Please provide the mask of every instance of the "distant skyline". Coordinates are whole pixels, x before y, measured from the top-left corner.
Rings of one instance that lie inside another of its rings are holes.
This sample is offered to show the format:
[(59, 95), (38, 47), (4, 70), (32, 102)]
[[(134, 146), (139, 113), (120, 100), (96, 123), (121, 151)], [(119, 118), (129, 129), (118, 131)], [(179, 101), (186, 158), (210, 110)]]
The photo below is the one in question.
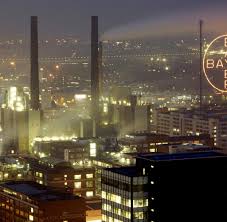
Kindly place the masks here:
[[(90, 15), (99, 15), (100, 33), (108, 33), (109, 30), (115, 30), (124, 32), (124, 28), (128, 23), (132, 28), (134, 23), (138, 25), (142, 21), (162, 20), (166, 18), (170, 15), (172, 19), (170, 21), (174, 22), (174, 17), (179, 21), (179, 15), (184, 15), (185, 13), (193, 19), (194, 15), (194, 11), (200, 12), (200, 10), (205, 13), (207, 9), (212, 9), (214, 16), (220, 14), (219, 11), (227, 6), (227, 2), (224, 0), (218, 0), (214, 2), (213, 0), (191, 0), (189, 1), (175, 0), (101, 0), (19, 0), (10, 0), (0, 3), (0, 24), (1, 34), (0, 39), (22, 37), (29, 35), (30, 26), (29, 24), (31, 15), (37, 15), (39, 18), (39, 23), (40, 37), (43, 38), (68, 35), (75, 35), (81, 38), (89, 39), (90, 35)], [(139, 27), (138, 31), (141, 31)]]

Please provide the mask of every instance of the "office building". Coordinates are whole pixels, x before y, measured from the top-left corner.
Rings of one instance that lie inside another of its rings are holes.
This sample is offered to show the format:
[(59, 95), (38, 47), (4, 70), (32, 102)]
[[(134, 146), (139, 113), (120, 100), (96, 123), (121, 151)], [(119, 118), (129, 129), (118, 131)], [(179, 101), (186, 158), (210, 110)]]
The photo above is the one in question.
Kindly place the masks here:
[(106, 169), (102, 171), (102, 221), (178, 221), (225, 221), (227, 218), (227, 194), (226, 187), (227, 183), (224, 177), (227, 166), (227, 156), (224, 154), (211, 151), (207, 152), (184, 153), (176, 154), (143, 154), (137, 156), (135, 167), (123, 167)]
[(128, 152), (132, 151), (133, 150), (137, 153), (157, 152), (162, 153), (169, 153), (174, 146), (182, 144), (191, 144), (204, 145), (211, 148), (214, 147), (214, 140), (207, 134), (194, 135), (182, 136), (170, 136), (162, 134), (148, 133), (131, 133), (133, 134), (129, 134), (124, 137), (120, 138), (118, 142), (120, 147), (127, 148)]
[(34, 181), (40, 184), (57, 188), (65, 190), (88, 199), (94, 198), (96, 195), (95, 171), (95, 169), (88, 165), (86, 167), (80, 166), (82, 167), (75, 167), (68, 162), (62, 160), (46, 157), (48, 158), (41, 158), (40, 160), (32, 159), (27, 159), (30, 166), (30, 170)]
[(163, 134), (171, 136), (176, 135), (176, 136), (181, 135), (192, 135), (209, 134), (214, 140), (214, 145), (221, 148), (227, 148), (227, 110), (223, 108), (213, 108), (211, 109), (205, 109), (201, 112), (195, 109), (191, 110), (186, 110), (184, 109), (175, 111), (161, 110), (156, 110), (154, 116), (154, 120), (156, 127), (156, 133)]
[(19, 182), (7, 182), (0, 185), (0, 221), (5, 222), (22, 221), (20, 222), (35, 221), (49, 222), (51, 221), (60, 222), (64, 221), (71, 222), (79, 221), (78, 222), (86, 222), (86, 214), (85, 201), (80, 197), (54, 190), (54, 189), (32, 182), (24, 181)]

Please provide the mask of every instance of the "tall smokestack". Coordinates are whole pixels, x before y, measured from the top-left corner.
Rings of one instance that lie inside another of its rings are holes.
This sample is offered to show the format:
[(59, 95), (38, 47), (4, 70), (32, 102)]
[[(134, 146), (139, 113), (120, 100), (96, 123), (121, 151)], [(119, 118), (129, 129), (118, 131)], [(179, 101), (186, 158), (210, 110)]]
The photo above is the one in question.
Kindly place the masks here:
[(99, 95), (100, 91), (99, 86), (100, 86), (99, 67), (99, 54), (98, 47), (99, 49), (98, 32), (98, 16), (92, 16), (91, 19), (91, 104), (92, 118), (96, 120), (98, 120), (99, 112)]
[(199, 91), (200, 107), (200, 112), (202, 111), (203, 101), (203, 90), (202, 85), (203, 87), (202, 83), (203, 67), (203, 22), (201, 19), (199, 22), (199, 31), (200, 47), (200, 76), (199, 81), (200, 79), (199, 86), (200, 84)]
[(34, 110), (38, 110), (40, 109), (39, 92), (39, 75), (38, 56), (38, 20), (37, 16), (31, 16), (31, 52), (30, 56), (31, 62), (31, 75), (30, 82), (31, 100), (31, 109)]
[(103, 95), (103, 72), (102, 65), (103, 59), (102, 61), (103, 51), (103, 45), (101, 40), (99, 43), (99, 89), (100, 97), (104, 96)]

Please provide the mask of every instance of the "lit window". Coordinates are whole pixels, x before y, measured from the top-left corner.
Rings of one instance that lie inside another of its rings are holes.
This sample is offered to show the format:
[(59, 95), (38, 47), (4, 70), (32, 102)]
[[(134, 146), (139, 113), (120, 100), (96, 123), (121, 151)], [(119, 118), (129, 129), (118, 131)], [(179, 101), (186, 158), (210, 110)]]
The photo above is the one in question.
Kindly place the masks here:
[(34, 219), (33, 215), (29, 215), (29, 221), (34, 221)]
[(74, 175), (74, 179), (81, 179), (81, 175)]
[(31, 213), (35, 212), (34, 211), (34, 208), (31, 207)]
[(5, 173), (4, 176), (4, 178), (8, 178), (9, 174), (8, 176), (8, 173)]
[(151, 181), (151, 184), (154, 184), (154, 181)]
[(101, 195), (104, 200), (106, 197), (106, 192), (104, 191), (103, 190)]
[(86, 178), (88, 179), (93, 178), (93, 174), (86, 174)]
[(64, 175), (65, 178), (67, 178), (67, 175)]
[(90, 156), (95, 157), (96, 157), (96, 143), (90, 143)]
[(115, 199), (116, 203), (121, 204), (121, 196), (117, 196), (116, 194)]
[(146, 171), (144, 167), (143, 170), (143, 175), (145, 175)]
[(135, 212), (134, 215), (135, 218), (138, 219), (143, 219), (143, 212)]
[(78, 189), (81, 188), (81, 182), (75, 182), (74, 185), (74, 187)]
[(102, 221), (106, 221), (106, 215), (104, 214), (102, 214)]
[(65, 183), (63, 184), (67, 186), (67, 182), (63, 182)]
[(94, 193), (93, 195), (93, 191), (87, 191), (86, 194), (87, 197), (93, 197)]

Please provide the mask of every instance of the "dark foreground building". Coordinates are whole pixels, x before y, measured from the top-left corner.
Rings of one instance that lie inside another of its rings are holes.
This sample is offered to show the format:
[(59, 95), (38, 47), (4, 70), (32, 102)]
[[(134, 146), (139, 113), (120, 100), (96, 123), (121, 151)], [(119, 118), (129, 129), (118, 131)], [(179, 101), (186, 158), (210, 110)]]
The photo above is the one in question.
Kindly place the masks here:
[(205, 152), (201, 153), (192, 153), (148, 155), (141, 155), (137, 157), (136, 167), (115, 168), (103, 170), (102, 175), (102, 221), (128, 221), (171, 222), (184, 222), (189, 221), (197, 222), (214, 221), (221, 222), (227, 220), (227, 181), (225, 177), (227, 170), (227, 156), (223, 154), (215, 152)]
[(86, 222), (86, 213), (85, 202), (83, 198), (66, 193), (62, 193), (54, 190), (45, 186), (32, 182), (10, 182), (4, 183), (0, 185), (0, 221), (3, 222), (25, 222), (29, 221), (40, 222)]

